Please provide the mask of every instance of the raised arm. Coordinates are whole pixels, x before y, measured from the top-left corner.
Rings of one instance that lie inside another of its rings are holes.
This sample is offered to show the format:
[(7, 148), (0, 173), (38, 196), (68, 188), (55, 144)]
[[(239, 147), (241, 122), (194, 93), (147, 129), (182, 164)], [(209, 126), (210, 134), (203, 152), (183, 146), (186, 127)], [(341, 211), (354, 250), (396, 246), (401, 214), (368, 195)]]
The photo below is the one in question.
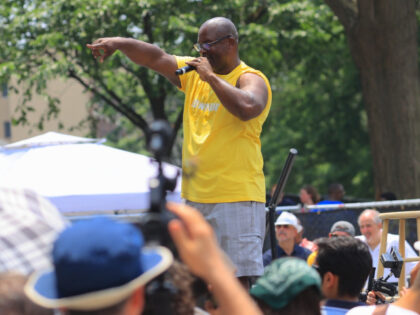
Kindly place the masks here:
[(135, 63), (153, 70), (164, 76), (173, 84), (180, 87), (180, 79), (174, 74), (177, 67), (176, 58), (172, 55), (168, 54), (157, 46), (141, 41), (130, 38), (114, 37), (107, 38), (101, 38), (96, 40), (91, 44), (87, 44), (86, 46), (91, 49), (93, 56), (102, 62), (110, 56), (117, 50), (119, 50), (123, 53)]
[(224, 80), (218, 77), (213, 71), (206, 57), (200, 57), (186, 63), (195, 67), (202, 80), (208, 82), (218, 97), (224, 107), (231, 113), (242, 120), (246, 121), (256, 117), (263, 111), (266, 105), (268, 97), (268, 89), (263, 78), (256, 74), (252, 73), (245, 73), (240, 76), (236, 86), (232, 86)]

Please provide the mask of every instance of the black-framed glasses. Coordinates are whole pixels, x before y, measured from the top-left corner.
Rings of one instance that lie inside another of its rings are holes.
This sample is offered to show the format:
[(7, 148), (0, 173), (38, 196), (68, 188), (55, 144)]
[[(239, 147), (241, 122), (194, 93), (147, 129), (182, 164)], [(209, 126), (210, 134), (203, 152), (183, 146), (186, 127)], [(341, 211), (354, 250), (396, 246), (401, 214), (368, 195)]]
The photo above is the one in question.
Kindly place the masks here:
[(200, 44), (198, 43), (194, 44), (194, 48), (198, 53), (202, 49), (207, 51), (210, 50), (211, 46), (216, 44), (221, 41), (227, 38), (229, 38), (233, 36), (230, 34), (213, 41), (214, 42)]

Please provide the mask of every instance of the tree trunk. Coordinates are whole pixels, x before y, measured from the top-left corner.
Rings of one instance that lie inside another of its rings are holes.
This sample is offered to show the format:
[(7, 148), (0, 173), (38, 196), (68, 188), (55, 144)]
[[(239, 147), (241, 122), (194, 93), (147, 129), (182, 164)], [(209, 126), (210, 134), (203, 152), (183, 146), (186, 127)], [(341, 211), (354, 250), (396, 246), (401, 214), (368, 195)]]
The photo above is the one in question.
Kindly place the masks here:
[[(376, 199), (384, 191), (393, 191), (399, 199), (420, 197), (420, 86), (418, 66), (417, 35), (417, 25), (415, 1), (411, 0), (390, 0), (386, 1), (378, 0), (325, 0), (338, 17), (345, 27), (352, 55), (360, 73), (363, 97), (367, 112), (374, 174), (375, 192)], [(353, 16), (348, 13), (353, 12)]]

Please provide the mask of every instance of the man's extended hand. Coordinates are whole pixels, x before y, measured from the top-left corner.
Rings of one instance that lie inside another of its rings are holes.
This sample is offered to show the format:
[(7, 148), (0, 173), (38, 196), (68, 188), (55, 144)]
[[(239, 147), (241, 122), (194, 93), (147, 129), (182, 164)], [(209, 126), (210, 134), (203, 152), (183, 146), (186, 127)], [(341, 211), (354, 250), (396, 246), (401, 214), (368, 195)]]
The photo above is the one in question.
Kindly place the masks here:
[(102, 63), (102, 62), (114, 53), (117, 49), (117, 38), (113, 37), (109, 38), (101, 38), (96, 40), (91, 44), (87, 44), (86, 46), (90, 49), (91, 49), (93, 56), (96, 58), (100, 57), (99, 61)]

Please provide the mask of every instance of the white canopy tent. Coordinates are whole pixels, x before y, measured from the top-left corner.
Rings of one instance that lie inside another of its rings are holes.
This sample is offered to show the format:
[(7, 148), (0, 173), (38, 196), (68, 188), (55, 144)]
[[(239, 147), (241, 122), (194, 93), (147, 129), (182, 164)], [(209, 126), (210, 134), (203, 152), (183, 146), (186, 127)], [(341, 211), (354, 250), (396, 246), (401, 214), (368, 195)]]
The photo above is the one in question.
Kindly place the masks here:
[[(64, 214), (91, 214), (121, 210), (147, 210), (149, 206), (149, 179), (156, 177), (157, 173), (157, 163), (150, 158), (145, 156), (113, 148), (102, 144), (104, 140), (93, 139), (78, 137), (52, 132), (0, 147), (0, 185), (4, 186), (30, 188), (48, 199)], [(174, 179), (180, 168), (164, 163), (163, 168), (165, 176)], [(168, 200), (180, 201), (180, 175), (174, 193), (168, 194)]]

